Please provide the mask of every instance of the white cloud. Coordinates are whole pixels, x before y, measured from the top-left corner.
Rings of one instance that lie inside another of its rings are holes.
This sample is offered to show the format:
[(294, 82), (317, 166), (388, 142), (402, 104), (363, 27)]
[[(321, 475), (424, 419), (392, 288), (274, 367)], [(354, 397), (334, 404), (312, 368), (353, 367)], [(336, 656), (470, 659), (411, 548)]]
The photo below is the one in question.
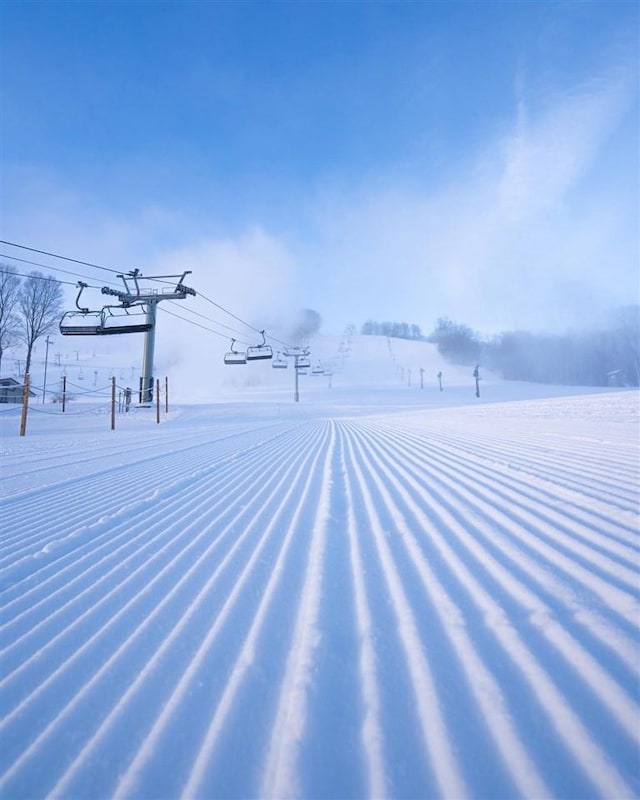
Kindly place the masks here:
[[(476, 160), (475, 169), (440, 189), (359, 190), (323, 198), (317, 212), (315, 242), (303, 249), (312, 271), (324, 277), (317, 285), (320, 307), (333, 307), (333, 317), (360, 323), (368, 316), (399, 318), (428, 327), (441, 315), (451, 316), (487, 331), (513, 327), (562, 328), (592, 319), (596, 306), (637, 301), (637, 172), (623, 163), (617, 145), (630, 152), (638, 139), (625, 138), (624, 128), (636, 99), (629, 80), (617, 77), (550, 98), (545, 109), (533, 111), (520, 100), (511, 129), (484, 148)], [(327, 281), (324, 265), (331, 265)]]
[(628, 83), (616, 80), (579, 88), (574, 92), (554, 97), (553, 104), (536, 118), (527, 110), (525, 99), (520, 99), (516, 126), (500, 146), (503, 163), (497, 187), (497, 197), (501, 212), (516, 220), (549, 210), (556, 210), (570, 192), (588, 172), (608, 138), (617, 126), (628, 107), (630, 99)]
[[(304, 209), (292, 207), (290, 229), (276, 233), (263, 221), (234, 234), (208, 233), (197, 207), (178, 211), (153, 201), (129, 213), (117, 199), (100, 203), (61, 187), (51, 178), (25, 173), (12, 179), (12, 205), (4, 212), (4, 231), (19, 241), (124, 270), (139, 267), (145, 272), (175, 273), (190, 268), (192, 287), (258, 327), (274, 329), (278, 322), (302, 306), (317, 309), (325, 321), (324, 331), (339, 332), (346, 323), (361, 324), (367, 317), (401, 319), (430, 329), (438, 316), (446, 315), (488, 332), (509, 327), (565, 327), (591, 316), (595, 308), (637, 301), (638, 215), (637, 131), (628, 131), (637, 100), (634, 83), (621, 73), (568, 92), (547, 96), (544, 108), (527, 98), (521, 82), (513, 119), (492, 142), (453, 161), (448, 185), (434, 185), (430, 175), (415, 176), (411, 183), (379, 174), (361, 182), (311, 195)], [(228, 342), (166, 315), (162, 322), (162, 351), (173, 362), (201, 349), (204, 334), (218, 357)], [(201, 297), (183, 305), (235, 326)], [(306, 227), (299, 226), (306, 209)], [(625, 165), (629, 153), (636, 161)]]
[[(291, 290), (295, 274), (295, 265), (285, 245), (260, 228), (254, 228), (231, 240), (204, 239), (163, 254), (154, 266), (164, 274), (188, 268), (193, 272), (185, 281), (197, 291), (197, 297), (164, 306), (167, 310), (185, 319), (181, 320), (167, 314), (161, 315), (158, 330), (159, 355), (156, 364), (170, 366), (182, 383), (197, 382), (208, 390), (235, 376), (223, 365), (223, 356), (235, 337), (245, 344), (260, 343), (261, 336), (233, 317), (238, 317), (259, 330), (266, 329), (268, 335), (274, 331), (279, 321), (288, 315), (294, 301)], [(255, 379), (255, 372), (247, 372), (240, 378)], [(207, 331), (198, 326), (217, 330), (222, 336)], [(224, 313), (217, 305), (231, 312), (234, 316)], [(192, 315), (191, 310), (207, 317)]]

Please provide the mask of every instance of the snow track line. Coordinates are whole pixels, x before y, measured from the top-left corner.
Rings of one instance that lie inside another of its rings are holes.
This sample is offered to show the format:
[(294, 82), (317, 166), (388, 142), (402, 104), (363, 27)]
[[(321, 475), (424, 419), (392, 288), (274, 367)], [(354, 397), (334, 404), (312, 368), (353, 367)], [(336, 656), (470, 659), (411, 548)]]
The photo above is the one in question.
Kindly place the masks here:
[[(507, 655), (515, 661), (523, 677), (527, 679), (535, 696), (548, 717), (550, 727), (556, 729), (568, 751), (573, 753), (577, 763), (581, 765), (592, 783), (604, 796), (633, 797), (634, 793), (615, 769), (611, 767), (605, 754), (589, 735), (579, 718), (566, 702), (552, 679), (512, 627), (504, 623), (492, 625), (492, 630)], [(435, 536), (435, 529), (432, 535), (452, 572), (457, 575), (479, 608), (483, 608), (485, 614), (496, 621), (504, 618), (504, 613), (489, 593), (463, 564), (440, 535)], [(369, 476), (384, 497), (388, 507), (397, 509), (396, 513), (402, 541), (406, 545), (413, 537), (410, 526), (404, 521), (403, 512), (394, 502), (379, 478), (378, 474), (389, 474), (384, 468), (374, 471), (371, 457), (373, 445), (370, 433), (368, 439), (368, 455), (362, 457), (372, 465)], [(394, 489), (402, 499), (407, 511), (417, 518), (421, 528), (428, 527), (424, 514), (399, 483), (393, 480)], [(620, 722), (626, 727), (631, 723), (632, 735), (637, 735), (638, 714), (624, 711), (624, 698), (615, 697), (612, 702)], [(582, 669), (586, 666), (587, 661), (583, 658), (581, 662)], [(562, 639), (555, 639), (554, 644), (564, 643)], [(450, 531), (455, 529), (447, 519)], [(414, 556), (420, 552), (412, 548)], [(519, 774), (514, 769), (514, 778)], [(444, 791), (444, 796), (453, 796)], [(455, 796), (463, 796), (461, 791)]]
[[(99, 583), (110, 587), (112, 573), (119, 574), (121, 563), (121, 557), (117, 558), (113, 571), (104, 573), (98, 583), (91, 582), (87, 590), (79, 592), (73, 589), (72, 582), (67, 580), (61, 590), (67, 594), (70, 588), (72, 600), (45, 616), (40, 624), (35, 626), (29, 622), (25, 634), (12, 645), (3, 648), (3, 665), (4, 667), (14, 645), (23, 643), (26, 637), (31, 638), (40, 628), (49, 629), (55, 621), (56, 615), (67, 610), (70, 603), (82, 609), (81, 614), (74, 619), (73, 626), (85, 619), (90, 620), (99, 610), (101, 605), (111, 598), (116, 592), (121, 593), (128, 583), (135, 585), (138, 578), (138, 572), (149, 568), (165, 551), (164, 547), (149, 559), (145, 558), (139, 567), (129, 572), (124, 581), (120, 581), (97, 601), (93, 598), (85, 599), (84, 594), (88, 592), (94, 593)], [(64, 637), (73, 636), (73, 628), (67, 621), (45, 644), (39, 642), (37, 650), (40, 658), (48, 648)], [(262, 477), (265, 462), (263, 458), (247, 481), (252, 481), (236, 502), (239, 505), (246, 495), (250, 495), (255, 484)], [(163, 575), (165, 571), (172, 568), (176, 555), (171, 555), (165, 560), (165, 565), (154, 577), (152, 583), (146, 583), (143, 591), (148, 592), (155, 581)], [(198, 545), (199, 541), (216, 522), (215, 518), (203, 531), (189, 542), (187, 548), (177, 554), (181, 556)], [(236, 518), (242, 514), (242, 509), (210, 545), (209, 549), (218, 548), (224, 540), (225, 533), (230, 530)], [(145, 535), (144, 550), (152, 551), (157, 545), (154, 539), (148, 540), (148, 519), (141, 532)], [(4, 674), (0, 684), (0, 689), (6, 686), (13, 673)], [(120, 611), (111, 617), (107, 626), (113, 625), (120, 615)], [(158, 513), (161, 520), (167, 522), (166, 510)], [(50, 602), (56, 593), (45, 598), (40, 602)], [(25, 622), (20, 615), (10, 622)], [(286, 458), (287, 449), (283, 449), (283, 462)], [(270, 481), (266, 481), (263, 490), (267, 489)], [(1, 631), (4, 641), (6, 637), (6, 631)], [(126, 528), (125, 537), (130, 533), (130, 529)], [(267, 460), (273, 465), (270, 455)], [(101, 633), (106, 630), (102, 626)], [(39, 603), (32, 608), (38, 608)], [(98, 562), (99, 567), (103, 562)]]
[[(437, 464), (440, 476), (447, 475), (465, 503), (477, 508), (490, 518), (500, 522), (502, 526), (523, 541), (526, 546), (545, 556), (548, 561), (561, 568), (573, 579), (580, 575), (583, 584), (610, 605), (613, 597), (617, 598), (617, 607), (619, 614), (623, 608), (627, 610), (626, 619), (632, 623), (636, 617), (636, 601), (628, 591), (614, 587), (601, 576), (575, 561), (575, 556), (580, 556), (599, 571), (604, 572), (603, 565), (607, 566), (606, 574), (614, 575), (630, 589), (637, 588), (637, 580), (631, 569), (620, 566), (601, 553), (595, 553), (570, 535), (575, 529), (570, 518), (564, 520), (561, 512), (557, 512), (555, 519), (560, 519), (566, 531), (562, 531), (552, 523), (555, 536), (551, 538), (548, 526), (550, 517), (543, 505), (537, 516), (518, 502), (518, 493), (512, 490), (501, 491), (487, 479), (478, 478), (478, 471), (465, 463), (456, 464), (442, 456), (432, 457), (432, 461)], [(406, 457), (420, 463), (414, 454), (408, 453)], [(534, 530), (535, 535), (521, 533), (522, 526), (526, 531)], [(488, 503), (488, 497), (499, 499), (499, 503)], [(434, 472), (432, 478), (438, 480)]]
[[(166, 474), (172, 476), (188, 469), (193, 470), (209, 468), (211, 464), (210, 450), (214, 453), (214, 463), (223, 464), (228, 458), (237, 455), (237, 450), (219, 454), (215, 453), (218, 447), (247, 434), (241, 432), (170, 452), (170, 457), (163, 453), (135, 462), (123, 479), (119, 465), (114, 466), (72, 481), (64, 481), (0, 502), (3, 518), (4, 531), (10, 531), (13, 524), (17, 529), (13, 538), (24, 547), (25, 535), (22, 525), (25, 507), (29, 508), (31, 523), (29, 534), (26, 538), (27, 544), (33, 540), (40, 541), (41, 531), (50, 529), (51, 506), (56, 503), (71, 504), (77, 509), (76, 518), (90, 518), (94, 507), (103, 508), (106, 496), (115, 496), (135, 502), (140, 499), (140, 486), (149, 486), (151, 474), (156, 486), (160, 477)], [(0, 554), (0, 564), (12, 538), (8, 535), (3, 538)], [(160, 464), (160, 470), (156, 474), (150, 471), (151, 464)], [(287, 434), (291, 428), (286, 428), (269, 439)], [(8, 557), (13, 558), (16, 551), (9, 548)], [(95, 494), (96, 499), (93, 507), (88, 505)], [(154, 490), (148, 488), (147, 493), (153, 496)], [(254, 434), (262, 429), (258, 428), (250, 432)], [(199, 456), (194, 460), (194, 452)], [(36, 522), (41, 522), (40, 529)], [(100, 486), (100, 492), (95, 491)]]
[[(163, 427), (167, 453), (136, 452), (136, 443), (100, 437), (94, 452), (85, 446), (85, 475), (8, 498), (0, 546), (0, 796), (20, 800), (44, 797), (181, 798), (401, 798), (636, 798), (640, 784), (638, 753), (640, 722), (638, 488), (635, 406), (586, 398), (574, 409), (572, 400), (514, 406), (361, 413), (350, 409), (338, 418), (304, 407), (267, 426), (257, 426), (254, 408), (228, 410), (222, 439), (218, 408), (179, 435)], [(68, 501), (79, 506), (72, 518), (63, 513)], [(33, 437), (34, 460), (46, 448)]]
[[(264, 618), (280, 582), (291, 545), (299, 524), (301, 513), (310, 491), (315, 468), (323, 451), (318, 447), (317, 452), (308, 454), (305, 460), (311, 467), (301, 489), (269, 578), (240, 651), (232, 667), (223, 692), (217, 703), (215, 712), (199, 749), (188, 779), (179, 796), (187, 798), (195, 795), (202, 791), (199, 787), (210, 756), (247, 670), (253, 661), (257, 638), (261, 635)], [(150, 759), (156, 743), (166, 730), (172, 715), (182, 699), (207, 652), (212, 646), (225, 615), (243, 589), (253, 563), (259, 556), (259, 550), (256, 550), (222, 609), (213, 627), (209, 630), (174, 689), (140, 748), (119, 781), (115, 794), (117, 798), (135, 795), (135, 787), (138, 773)], [(299, 488), (296, 482), (291, 482), (282, 499), (279, 513), (274, 516), (265, 530), (262, 541), (273, 535), (282, 515)]]
[[(585, 493), (577, 490), (570, 490), (571, 496), (567, 498), (567, 490), (563, 489), (558, 496), (559, 485), (545, 479), (543, 486), (536, 485), (531, 479), (537, 480), (535, 476), (519, 477), (519, 470), (503, 464), (498, 464), (489, 456), (478, 461), (476, 452), (470, 448), (454, 447), (448, 446), (446, 450), (450, 457), (457, 453), (457, 457), (452, 460), (468, 464), (478, 473), (495, 483), (506, 486), (516, 487), (523, 498), (527, 497), (537, 501), (542, 500), (552, 508), (567, 513), (566, 509), (570, 507), (572, 517), (582, 520), (585, 524), (601, 533), (607, 532), (606, 544), (612, 548), (619, 544), (622, 548), (637, 544), (637, 530), (633, 524), (627, 525), (619, 519), (615, 523), (611, 519), (612, 505), (594, 497), (589, 498), (592, 504), (587, 510), (583, 508)], [(431, 432), (427, 437), (409, 433), (391, 427), (386, 433), (399, 439), (409, 446), (423, 453), (429, 459), (442, 456), (443, 446), (437, 448), (433, 446)]]
[[(580, 480), (587, 477), (616, 491), (620, 488), (618, 480), (612, 481), (607, 474), (612, 470), (621, 470), (622, 483), (631, 487), (638, 480), (634, 468), (634, 450), (623, 441), (614, 441), (616, 455), (612, 455), (606, 447), (612, 443), (597, 440), (579, 441), (559, 431), (549, 432), (535, 422), (531, 434), (523, 435), (521, 430), (513, 435), (509, 430), (495, 429), (489, 434), (479, 430), (475, 424), (469, 427), (469, 418), (464, 416), (452, 423), (449, 414), (445, 417), (426, 415), (419, 425), (413, 420), (410, 425), (401, 425), (404, 431), (423, 432), (428, 429), (433, 440), (450, 448), (473, 451), (484, 460), (488, 460), (508, 468), (514, 467), (531, 477), (551, 475), (572, 480)], [(388, 419), (380, 421), (382, 425), (397, 428), (398, 424)], [(597, 465), (593, 460), (594, 449), (597, 454)], [(584, 464), (584, 469), (576, 470), (576, 466)], [(468, 428), (469, 434), (461, 432)]]
[[(555, 621), (552, 610), (541, 601), (540, 597), (520, 582), (515, 580), (507, 569), (496, 561), (445, 509), (432, 501), (429, 513), (438, 515), (450, 533), (455, 533), (456, 537), (484, 568), (494, 581), (531, 615), (532, 623), (541, 627), (545, 635), (573, 670), (577, 667), (577, 677), (588, 683), (590, 690), (610, 711), (631, 738), (635, 737), (640, 716), (640, 709), (631, 696), (622, 691), (592, 656)], [(395, 490), (422, 527), (428, 527), (427, 518), (415, 499), (409, 495), (409, 489), (414, 491), (419, 499), (421, 492), (416, 479), (408, 469), (398, 461), (396, 453), (392, 462), (390, 450), (386, 448), (384, 456), (386, 463), (379, 462), (380, 470), (388, 475)], [(369, 453), (380, 453), (383, 449), (376, 440), (369, 439)], [(419, 563), (423, 557), (419, 548), (412, 548), (413, 561)], [(414, 540), (406, 537), (405, 542)]]
[[(176, 591), (187, 579), (190, 573), (186, 572), (175, 586), (173, 592), (165, 597), (161, 603), (150, 616), (145, 617), (139, 626), (109, 657), (73, 697), (44, 728), (28, 748), (9, 768), (0, 781), (0, 788), (10, 781), (17, 771), (26, 767), (27, 760), (37, 754), (43, 742), (47, 738), (50, 748), (56, 744), (50, 740), (55, 735), (55, 730), (80, 703), (88, 693), (101, 679), (106, 678), (107, 671), (115, 660), (125, 655), (126, 650), (134, 635), (149, 624)], [(220, 564), (216, 571), (211, 575), (187, 609), (187, 618), (195, 609), (197, 600), (209, 589), (231, 556), (233, 549), (239, 545), (237, 541), (235, 546)], [(172, 634), (163, 640), (161, 651), (165, 652), (181, 629), (185, 620), (175, 626)], [(154, 668), (158, 654), (148, 661), (144, 671), (145, 675)], [(282, 485), (282, 480), (293, 473), (297, 465), (293, 463), (277, 485)], [(251, 564), (257, 559), (260, 547), (252, 555)], [(4, 728), (9, 720), (5, 718), (0, 725), (0, 731)], [(221, 614), (214, 627), (217, 632), (220, 625)], [(133, 683), (133, 687), (139, 685), (139, 678)], [(74, 655), (75, 659), (81, 652), (77, 651)], [(48, 684), (53, 676), (50, 676), (45, 683)], [(239, 586), (243, 583), (245, 579), (240, 579)], [(99, 631), (94, 636), (99, 636), (103, 633)], [(230, 605), (228, 600), (225, 609)], [(165, 712), (169, 705), (165, 705)]]
[[(637, 482), (632, 481), (608, 480), (601, 469), (593, 465), (592, 451), (591, 447), (582, 458), (566, 458), (556, 442), (554, 448), (553, 457), (549, 457), (549, 447), (544, 448), (533, 444), (528, 440), (519, 443), (517, 450), (512, 442), (500, 443), (498, 439), (484, 447), (478, 444), (478, 437), (474, 437), (474, 446), (463, 440), (458, 446), (469, 454), (476, 454), (484, 460), (494, 461), (501, 456), (505, 459), (504, 463), (497, 461), (503, 467), (521, 472), (528, 476), (550, 481), (555, 485), (566, 487), (582, 493), (586, 490), (610, 503), (614, 497), (624, 504), (621, 508), (628, 511), (637, 508)], [(456, 439), (440, 434), (434, 436), (444, 445), (450, 448)], [(630, 452), (629, 466), (626, 472), (632, 479), (633, 475), (633, 454)], [(608, 460), (612, 467), (617, 463)], [(620, 491), (623, 483), (626, 491)]]
[[(473, 515), (467, 514), (466, 527), (474, 532), (479, 541), (484, 541), (487, 554), (493, 551), (500, 554), (502, 560), (507, 561), (511, 568), (522, 570), (529, 580), (535, 580), (539, 592), (550, 593), (568, 607), (570, 614), (574, 614), (576, 591), (572, 587), (571, 596), (567, 596), (567, 588), (574, 585), (574, 575), (570, 575), (572, 583), (559, 583), (557, 579), (551, 579), (549, 572), (540, 561), (540, 550), (533, 550), (534, 556), (529, 554), (531, 535), (522, 535), (518, 529), (514, 529), (509, 517), (505, 518), (501, 513), (500, 506), (494, 503), (487, 503), (489, 495), (482, 499), (468, 492), (466, 486), (474, 486), (470, 477), (468, 481), (452, 468), (444, 468), (447, 460), (441, 459), (437, 464), (438, 472), (434, 472), (435, 460), (420, 460), (413, 450), (405, 447), (402, 451), (405, 457), (419, 472), (414, 473), (419, 483), (421, 492), (427, 492), (432, 499), (439, 498), (451, 508), (472, 508)], [(637, 668), (637, 644), (582, 612), (579, 622), (604, 645), (612, 649), (634, 673)], [(391, 438), (386, 446), (388, 452), (396, 454), (402, 447), (397, 438)], [(377, 436), (381, 443), (387, 441), (388, 435)], [(550, 565), (556, 564), (553, 559), (548, 559)], [(525, 550), (518, 543), (526, 545)], [(637, 631), (637, 624), (632, 625)]]
[[(637, 544), (637, 530), (632, 524), (626, 525), (620, 520), (613, 522), (611, 518), (611, 504), (606, 502), (602, 511), (598, 511), (592, 507), (588, 509), (583, 508), (585, 493), (581, 491), (571, 490), (573, 497), (569, 501), (564, 490), (561, 498), (558, 497), (559, 484), (546, 481), (543, 488), (532, 483), (532, 476), (528, 475), (524, 478), (519, 477), (518, 470), (496, 463), (489, 457), (478, 462), (475, 451), (468, 447), (464, 448), (447, 447), (446, 451), (450, 457), (457, 452), (457, 457), (451, 459), (459, 463), (467, 464), (473, 468), (473, 474), (480, 473), (494, 484), (516, 487), (523, 498), (530, 498), (536, 501), (543, 500), (547, 506), (566, 514), (566, 507), (571, 506), (571, 516), (582, 520), (586, 525), (599, 532), (606, 531), (612, 535), (603, 540), (612, 549), (618, 544), (623, 547)], [(426, 457), (435, 459), (442, 456), (443, 447), (437, 448), (432, 446), (430, 433), (428, 438), (392, 428), (387, 434), (424, 453)], [(590, 501), (601, 505), (602, 501), (586, 494)], [(628, 537), (619, 538), (627, 528), (629, 533)]]
[(456, 654), (472, 693), (495, 745), (495, 752), (503, 759), (512, 779), (522, 796), (549, 797), (551, 793), (529, 755), (514, 725), (499, 686), (477, 652), (470, 637), (466, 631), (462, 614), (430, 567), (428, 561), (416, 544), (414, 535), (403, 515), (416, 511), (409, 496), (402, 496), (402, 506), (394, 501), (382, 481), (382, 476), (390, 475), (372, 455), (370, 437), (352, 427), (349, 435), (353, 449), (359, 453), (360, 466), (355, 469), (367, 470), (368, 477), (367, 484), (374, 486), (384, 499), (386, 508), (391, 509), (400, 535), (419, 574), (424, 588), (445, 632)]
[(454, 750), (440, 706), (440, 702), (428, 660), (422, 645), (418, 629), (418, 623), (402, 585), (402, 580), (396, 568), (392, 554), (384, 536), (367, 480), (355, 458), (352, 435), (347, 442), (347, 448), (359, 494), (363, 502), (371, 533), (374, 539), (387, 591), (391, 600), (407, 667), (410, 677), (419, 724), (421, 729), (428, 762), (432, 766), (441, 797), (463, 798), (470, 795), (454, 755)]
[[(117, 494), (117, 499), (111, 499), (112, 493), (105, 475), (93, 489), (93, 494), (84, 499), (84, 511), (75, 517), (75, 528), (69, 532), (65, 517), (65, 541), (89, 535), (96, 526), (104, 530), (103, 537), (110, 540), (113, 523), (126, 523), (133, 511), (146, 515), (149, 510), (158, 507), (163, 498), (175, 494), (180, 508), (187, 506), (198, 480), (209, 475), (213, 482), (217, 473), (227, 474), (230, 467), (237, 470), (244, 469), (245, 465), (234, 467), (233, 462), (246, 458), (256, 447), (219, 455), (214, 450), (213, 455), (208, 462), (199, 460), (194, 464), (184, 460), (177, 464), (171, 459), (164, 459), (162, 470), (154, 475), (153, 482), (142, 496), (138, 483), (132, 480), (129, 491)], [(34, 534), (32, 538), (37, 548), (34, 552), (33, 543), (25, 550), (24, 557), (28, 561), (48, 547), (60, 541), (58, 533), (47, 526), (47, 535)], [(269, 440), (277, 448), (284, 447), (294, 434), (286, 431), (278, 434)], [(24, 512), (20, 515), (22, 535), (26, 528)], [(49, 562), (44, 568), (58, 572), (58, 568)], [(0, 570), (0, 576), (10, 575), (10, 569)], [(182, 478), (176, 479), (174, 474), (184, 474)], [(220, 494), (221, 490), (213, 486), (214, 492)], [(96, 541), (92, 539), (91, 544), (92, 549)], [(257, 447), (263, 446), (266, 442), (261, 442)], [(165, 480), (165, 476), (170, 476), (170, 481)], [(30, 576), (35, 572), (29, 569)], [(13, 559), (19, 554), (13, 553)]]
[[(322, 468), (321, 486), (318, 507), (315, 515), (304, 584), (290, 650), (280, 691), (277, 711), (272, 730), (272, 734), (263, 775), (260, 796), (271, 798), (301, 796), (301, 791), (296, 766), (299, 744), (304, 735), (306, 726), (306, 697), (312, 678), (313, 659), (319, 635), (318, 624), (323, 563), (326, 546), (327, 527), (330, 510), (331, 463), (335, 446), (335, 424), (330, 422), (330, 439)], [(184, 792), (186, 797), (191, 796), (188, 784)]]
[[(64, 451), (56, 455), (57, 469), (64, 472), (64, 467), (81, 463), (89, 464), (111, 458), (117, 458), (121, 464), (124, 455), (129, 466), (137, 469), (152, 462), (163, 459), (167, 456), (159, 451), (164, 441), (172, 446), (171, 453), (172, 457), (204, 448), (240, 437), (254, 434), (259, 431), (267, 431), (274, 427), (282, 426), (282, 423), (277, 422), (250, 428), (243, 427), (238, 430), (213, 439), (202, 441), (202, 433), (193, 434), (193, 443), (185, 444), (181, 438), (181, 446), (175, 447), (175, 436), (167, 436), (163, 438), (141, 439), (137, 440), (135, 445), (123, 447), (121, 443), (112, 442), (110, 447), (106, 448), (97, 456), (84, 459), (79, 462), (75, 459), (64, 462)], [(15, 503), (37, 497), (49, 491), (55, 491), (63, 487), (70, 487), (74, 489), (87, 477), (81, 476), (54, 482), (35, 489), (6, 493), (6, 480), (3, 479), (3, 493), (0, 499), (0, 504), (9, 508)], [(111, 467), (102, 467), (89, 473), (89, 480), (118, 471)], [(139, 453), (146, 450), (155, 450), (155, 453), (132, 459), (128, 456), (129, 452)], [(31, 480), (39, 470), (29, 467), (29, 473)], [(41, 471), (48, 469), (43, 467)]]
[(347, 530), (349, 539), (350, 561), (355, 599), (357, 627), (360, 645), (359, 664), (361, 679), (361, 690), (364, 715), (361, 736), (367, 765), (368, 785), (367, 796), (371, 798), (381, 798), (390, 796), (387, 785), (384, 752), (384, 734), (381, 719), (381, 702), (376, 663), (376, 654), (372, 639), (374, 624), (366, 589), (365, 568), (354, 511), (355, 501), (349, 473), (350, 464), (346, 459), (346, 430), (341, 424), (338, 428), (340, 447), (340, 461), (346, 490), (348, 511)]
[[(151, 550), (155, 545), (155, 537), (148, 535), (153, 521), (149, 514), (149, 504), (145, 501), (134, 507), (140, 520), (136, 522), (130, 517), (131, 510), (121, 519), (120, 513), (108, 522), (106, 531), (100, 534), (98, 539), (92, 537), (83, 547), (87, 552), (81, 555), (78, 550), (65, 555), (66, 565), (62, 568), (57, 561), (29, 574), (28, 579), (32, 581), (37, 577), (38, 583), (30, 589), (25, 589), (20, 581), (0, 594), (15, 593), (16, 597), (4, 604), (5, 615), (12, 611), (11, 625), (23, 620), (13, 609), (16, 604), (26, 605), (30, 613), (36, 611), (41, 603), (33, 602), (31, 595), (42, 595), (41, 602), (47, 605), (61, 592), (79, 599), (75, 582), (86, 580), (88, 573), (79, 569), (88, 560), (88, 569), (101, 574), (98, 583), (108, 581), (111, 575), (120, 572), (125, 554), (141, 553), (145, 549)], [(222, 504), (228, 504), (228, 486), (233, 485), (237, 503), (244, 495), (237, 492), (242, 486), (251, 485), (251, 473), (247, 474), (246, 456), (229, 467), (227, 459), (208, 470), (182, 480), (177, 484), (167, 487), (164, 493), (165, 497), (172, 498), (173, 513), (187, 522), (199, 513), (202, 502), (199, 498), (203, 491), (203, 479), (207, 481), (213, 493), (207, 495), (206, 505), (208, 514)], [(260, 475), (272, 456), (259, 452), (254, 459), (253, 471)], [(285, 457), (292, 442), (290, 436), (278, 441), (274, 455), (282, 453)], [(168, 522), (166, 505), (159, 505), (155, 502), (154, 518), (164, 523)], [(102, 552), (116, 563), (112, 570), (104, 573), (103, 562), (96, 558)], [(143, 544), (142, 550), (136, 548), (135, 528), (139, 528)], [(40, 573), (44, 570), (52, 572), (51, 578), (45, 578)], [(222, 469), (226, 483), (219, 484), (219, 474)], [(8, 629), (3, 625), (0, 632), (6, 638)], [(183, 507), (191, 508), (189, 513), (183, 517)], [(98, 584), (92, 581), (90, 587), (94, 591)], [(47, 619), (51, 619), (50, 608), (45, 615)], [(118, 531), (113, 522), (120, 525), (122, 530)], [(167, 536), (161, 529), (158, 536)], [(190, 502), (197, 499), (197, 506)], [(53, 589), (57, 583), (60, 589)], [(163, 499), (155, 496), (153, 500)]]

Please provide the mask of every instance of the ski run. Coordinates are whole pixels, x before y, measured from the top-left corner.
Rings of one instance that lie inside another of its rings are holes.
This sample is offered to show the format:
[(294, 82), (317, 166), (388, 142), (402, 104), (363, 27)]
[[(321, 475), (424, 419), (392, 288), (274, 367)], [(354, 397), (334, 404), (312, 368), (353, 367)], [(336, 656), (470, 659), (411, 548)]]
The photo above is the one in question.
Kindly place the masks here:
[(423, 407), (341, 405), (331, 393), (298, 406), (286, 399), (176, 407), (157, 425), (150, 409), (120, 416), (113, 432), (102, 414), (30, 414), (28, 435), (18, 438), (19, 408), (3, 411), (0, 570), (0, 798), (336, 798), (636, 798), (640, 796), (638, 582), (638, 392), (623, 391), (529, 399), (518, 400)]

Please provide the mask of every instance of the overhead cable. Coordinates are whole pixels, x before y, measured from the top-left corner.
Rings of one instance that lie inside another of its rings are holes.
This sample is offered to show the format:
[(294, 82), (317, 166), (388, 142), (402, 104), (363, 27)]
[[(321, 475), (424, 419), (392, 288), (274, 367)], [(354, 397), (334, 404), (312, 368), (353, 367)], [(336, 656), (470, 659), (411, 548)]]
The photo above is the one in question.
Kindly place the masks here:
[[(53, 271), (75, 276), (77, 275), (77, 273), (57, 267), (21, 258), (3, 253), (0, 253), (0, 258), (6, 258), (33, 266), (40, 267), (44, 269), (49, 269)], [(22, 277), (41, 277), (39, 276), (25, 275), (21, 273), (11, 273)], [(77, 286), (77, 282), (73, 284), (65, 281), (58, 281), (69, 285)], [(100, 286), (93, 286), (87, 284), (88, 288), (100, 289)], [(0, 270), (1, 271), (6, 273), (6, 270)], [(84, 275), (80, 277), (88, 277)]]
[(122, 274), (123, 270), (117, 270), (99, 265), (93, 263), (72, 258), (61, 255), (12, 242), (4, 240), (0, 240), (0, 244), (3, 244), (44, 255), (93, 268), (104, 270), (118, 275)]
[[(202, 329), (215, 334), (227, 340), (230, 338), (229, 334), (224, 334), (220, 332), (196, 322), (188, 319), (168, 310), (165, 308), (159, 307), (162, 312)], [(236, 337), (233, 337), (238, 343), (250, 346), (251, 343), (242, 340)], [(215, 324), (222, 324), (220, 323), (214, 323)]]

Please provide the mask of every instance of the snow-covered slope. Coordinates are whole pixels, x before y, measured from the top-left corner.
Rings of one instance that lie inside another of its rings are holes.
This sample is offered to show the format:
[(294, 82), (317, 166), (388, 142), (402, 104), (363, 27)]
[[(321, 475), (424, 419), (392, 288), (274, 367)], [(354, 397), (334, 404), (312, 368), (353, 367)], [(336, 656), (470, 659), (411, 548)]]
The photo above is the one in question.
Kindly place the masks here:
[[(175, 407), (156, 424), (153, 408), (119, 415), (113, 432), (103, 409), (80, 403), (62, 416), (58, 407), (30, 410), (27, 437), (18, 437), (19, 410), (0, 411), (2, 461), (0, 568), (0, 797), (4, 798), (366, 798), (637, 797), (640, 790), (638, 758), (638, 392), (618, 392), (532, 399), (541, 389), (488, 381), (479, 400), (465, 369), (444, 388), (399, 383), (393, 358), (366, 355), (385, 341), (354, 347), (331, 389), (307, 378), (300, 404), (291, 403), (290, 386), (241, 389), (234, 401)], [(387, 370), (388, 383), (366, 382)]]

